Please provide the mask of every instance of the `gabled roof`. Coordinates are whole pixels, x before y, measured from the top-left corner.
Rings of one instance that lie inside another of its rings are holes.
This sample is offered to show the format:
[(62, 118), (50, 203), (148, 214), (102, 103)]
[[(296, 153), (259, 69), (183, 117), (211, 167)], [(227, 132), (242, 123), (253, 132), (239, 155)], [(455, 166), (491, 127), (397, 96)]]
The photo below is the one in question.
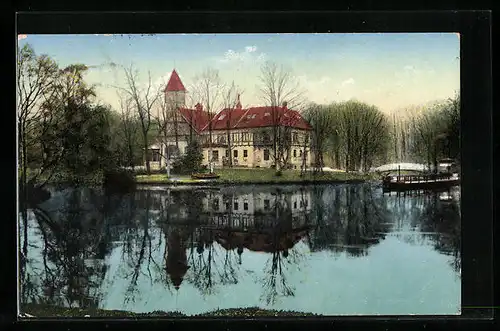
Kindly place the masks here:
[(208, 125), (210, 117), (209, 115), (206, 111), (199, 109), (179, 108), (180, 113), (187, 123), (191, 125), (196, 132), (200, 132)]
[(178, 74), (175, 69), (172, 72), (169, 80), (164, 91), (165, 92), (170, 92), (183, 91), (185, 92), (186, 90)]
[[(253, 107), (245, 109), (235, 108), (230, 109), (226, 108), (220, 112), (213, 118), (212, 125), (212, 130), (222, 130), (228, 128), (228, 124), (231, 129), (257, 128), (260, 127), (270, 127), (278, 123), (283, 126), (287, 126), (302, 129), (309, 130), (313, 128), (310, 125), (297, 111), (283, 107)], [(204, 129), (204, 130), (208, 129), (208, 124)], [(231, 123), (227, 123), (229, 119)]]
[(228, 250), (233, 249), (241, 245), (250, 251), (270, 253), (277, 251), (282, 251), (290, 249), (309, 233), (306, 227), (305, 229), (295, 229), (288, 233), (283, 233), (276, 238), (276, 234), (266, 233), (252, 233), (236, 231), (232, 232), (229, 237), (226, 232), (220, 231), (215, 232), (215, 239), (223, 248)]
[[(246, 109), (236, 108), (225, 108), (213, 117), (212, 124), (212, 130), (222, 130), (230, 128), (233, 128), (247, 111)], [(203, 129), (208, 131), (208, 123)]]

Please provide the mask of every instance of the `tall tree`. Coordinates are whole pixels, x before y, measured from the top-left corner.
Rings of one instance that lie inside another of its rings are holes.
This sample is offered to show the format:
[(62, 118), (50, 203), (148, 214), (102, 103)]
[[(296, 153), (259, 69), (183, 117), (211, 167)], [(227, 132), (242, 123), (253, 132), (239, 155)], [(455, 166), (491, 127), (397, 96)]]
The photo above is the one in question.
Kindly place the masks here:
[(201, 104), (208, 115), (208, 129), (209, 135), (208, 139), (209, 151), (208, 158), (210, 173), (213, 173), (213, 154), (212, 150), (213, 140), (213, 118), (218, 111), (220, 110), (223, 104), (224, 89), (225, 87), (220, 78), (218, 70), (211, 68), (207, 68), (195, 78), (196, 84), (193, 89), (198, 96)]
[(120, 105), (120, 129), (124, 139), (122, 142), (125, 147), (125, 159), (128, 166), (133, 168), (135, 165), (135, 159), (136, 139), (138, 126), (137, 125), (137, 118), (136, 114), (133, 110), (133, 100), (129, 97), (119, 93)]
[(271, 62), (266, 62), (261, 68), (260, 77), (259, 75), (260, 87), (259, 85), (260, 94), (265, 104), (271, 108), (272, 131), (273, 149), (273, 155), (276, 171), (279, 171), (282, 165), (279, 155), (279, 151), (285, 141), (286, 137), (284, 131), (280, 130), (282, 119), (286, 112), (283, 106), (289, 107), (286, 109), (300, 108), (304, 103), (304, 94), (297, 79), (292, 75), (291, 71), (287, 70), (284, 66), (279, 66), (275, 63)]
[(312, 145), (315, 157), (314, 172), (318, 171), (323, 172), (324, 162), (324, 154), (326, 150), (326, 143), (331, 132), (336, 130), (333, 119), (332, 112), (328, 106), (313, 104), (305, 109), (304, 115), (305, 119), (309, 122), (313, 129), (312, 132)]
[[(53, 125), (60, 118), (48, 113), (44, 107), (43, 107), (56, 91), (57, 80), (60, 73), (56, 62), (46, 55), (37, 56), (31, 45), (27, 44), (17, 51), (17, 115), (18, 123), (19, 161), (21, 188), (25, 188), (28, 181), (28, 171), (29, 161), (28, 150), (36, 145), (39, 141), (40, 137), (44, 130), (40, 128), (40, 122), (47, 123), (46, 129), (49, 125)], [(41, 171), (53, 168), (46, 166), (40, 166)]]
[(152, 110), (160, 95), (160, 92), (154, 88), (151, 77), (151, 73), (148, 71), (148, 80), (144, 88), (141, 88), (138, 83), (138, 72), (132, 65), (128, 68), (124, 68), (124, 71), (126, 79), (126, 87), (121, 89), (129, 95), (133, 102), (136, 111), (140, 121), (141, 130), (143, 141), (143, 146), (145, 153), (146, 170), (148, 175), (151, 173), (149, 153), (149, 137), (152, 121)]
[(231, 134), (232, 126), (231, 128), (232, 121), (232, 117), (234, 109), (238, 107), (242, 107), (240, 100), (241, 95), (244, 91), (235, 85), (234, 81), (225, 89), (223, 97), (223, 109), (225, 109), (226, 121), (226, 132), (227, 148), (229, 156), (228, 159), (229, 163), (229, 167), (233, 167), (232, 148), (232, 138)]

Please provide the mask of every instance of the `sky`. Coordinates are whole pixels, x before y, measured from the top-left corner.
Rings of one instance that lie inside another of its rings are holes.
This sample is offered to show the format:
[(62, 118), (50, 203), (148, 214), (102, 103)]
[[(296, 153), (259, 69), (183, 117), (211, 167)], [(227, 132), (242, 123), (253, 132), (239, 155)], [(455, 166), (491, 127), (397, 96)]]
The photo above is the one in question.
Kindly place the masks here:
[(407, 107), (453, 97), (460, 87), (460, 39), (457, 33), (336, 33), (332, 34), (187, 34), (153, 35), (18, 35), (19, 47), (29, 42), (37, 54), (46, 54), (54, 58), (61, 67), (74, 63), (82, 63), (90, 67), (86, 80), (96, 86), (98, 98), (103, 102), (117, 109), (119, 105), (116, 86), (124, 86), (125, 82), (122, 69), (107, 65), (113, 63), (128, 67), (132, 64), (139, 72), (142, 83), (146, 83), (148, 71), (157, 86), (164, 85), (175, 67), (187, 90), (195, 81), (195, 77), (208, 67), (218, 69), (222, 80), (229, 85), (233, 82), (243, 91), (241, 101), (244, 106), (264, 105), (258, 89), (260, 66), (268, 60), (284, 66), (298, 81), (308, 100), (317, 103), (330, 103), (354, 99), (374, 105), (384, 112), (404, 111)]

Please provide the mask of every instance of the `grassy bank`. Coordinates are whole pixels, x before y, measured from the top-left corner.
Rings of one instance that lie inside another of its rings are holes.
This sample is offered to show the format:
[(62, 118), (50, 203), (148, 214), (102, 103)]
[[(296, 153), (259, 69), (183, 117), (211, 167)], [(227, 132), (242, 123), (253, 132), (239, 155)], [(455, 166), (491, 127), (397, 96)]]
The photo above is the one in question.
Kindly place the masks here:
[[(215, 173), (221, 176), (216, 180), (210, 183), (227, 184), (235, 183), (242, 184), (250, 184), (269, 183), (273, 184), (286, 183), (305, 183), (309, 182), (320, 183), (336, 182), (340, 183), (347, 182), (359, 182), (376, 179), (373, 175), (369, 174), (350, 173), (340, 172), (327, 172), (315, 174), (309, 172), (301, 176), (299, 170), (286, 170), (282, 171), (281, 176), (276, 176), (275, 170), (267, 168), (258, 168), (254, 169), (216, 169)], [(156, 174), (154, 175), (137, 175), (136, 180), (138, 184), (158, 184), (173, 183), (165, 174)], [(179, 176), (171, 175), (176, 178), (176, 182), (180, 184), (200, 183), (200, 181), (191, 179), (189, 176)]]
[(265, 310), (256, 307), (244, 308), (240, 308), (217, 310), (192, 316), (186, 315), (180, 312), (170, 312), (156, 311), (148, 313), (135, 313), (126, 311), (116, 310), (89, 309), (71, 308), (59, 307), (50, 305), (36, 304), (24, 304), (21, 312), (29, 314), (35, 317), (70, 317), (75, 318), (88, 316), (91, 317), (174, 317), (250, 317), (293, 316), (319, 316), (312, 313), (295, 312), (291, 311)]

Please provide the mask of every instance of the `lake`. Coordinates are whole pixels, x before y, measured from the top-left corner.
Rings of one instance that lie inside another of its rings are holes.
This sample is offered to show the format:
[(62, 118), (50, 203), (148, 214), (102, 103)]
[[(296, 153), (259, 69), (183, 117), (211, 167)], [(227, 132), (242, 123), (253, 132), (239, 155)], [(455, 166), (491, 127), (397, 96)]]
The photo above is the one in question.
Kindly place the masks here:
[(26, 240), (26, 264), (21, 263), (21, 312), (23, 303), (47, 303), (68, 307), (94, 307), (138, 312), (177, 311), (192, 315), (220, 309), (254, 307), (305, 312), (327, 315), (354, 315), (459, 314), (461, 302), (460, 225), (460, 192), (458, 187), (451, 192), (413, 195), (384, 195), (380, 186), (369, 184), (347, 184), (341, 185), (294, 186), (172, 187), (141, 189), (126, 195), (105, 195), (104, 190), (85, 188), (50, 189), (51, 198), (27, 212), (27, 229), (20, 220), (20, 248)]

